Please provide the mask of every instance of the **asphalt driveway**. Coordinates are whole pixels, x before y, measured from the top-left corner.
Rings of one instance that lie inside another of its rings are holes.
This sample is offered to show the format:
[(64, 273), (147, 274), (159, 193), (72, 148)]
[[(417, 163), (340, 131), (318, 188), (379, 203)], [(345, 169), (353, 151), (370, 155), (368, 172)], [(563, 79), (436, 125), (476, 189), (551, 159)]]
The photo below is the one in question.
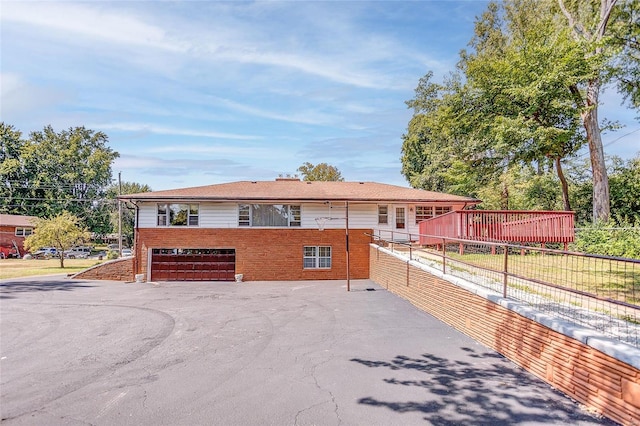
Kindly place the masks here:
[(613, 424), (591, 416), (572, 401), (486, 347), (479, 344), (369, 281), (352, 281), (352, 292), (347, 294), (344, 281), (216, 283), (131, 283), (83, 281), (47, 277), (0, 281), (0, 415), (6, 425), (89, 425), (352, 425), (473, 424), (509, 425), (576, 424)]

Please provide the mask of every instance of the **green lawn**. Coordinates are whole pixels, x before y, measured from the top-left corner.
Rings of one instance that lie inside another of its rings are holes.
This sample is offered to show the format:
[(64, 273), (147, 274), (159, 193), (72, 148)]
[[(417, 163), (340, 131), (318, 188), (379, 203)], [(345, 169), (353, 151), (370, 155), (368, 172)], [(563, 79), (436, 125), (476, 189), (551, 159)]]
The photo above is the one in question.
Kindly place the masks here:
[[(535, 253), (528, 253), (524, 255), (516, 254), (509, 254), (507, 262), (507, 269), (510, 274), (543, 283), (547, 283), (623, 301), (634, 304), (640, 303), (640, 264), (612, 260), (569, 255), (554, 255)], [(504, 257), (502, 253), (494, 255), (488, 254), (461, 254), (448, 252), (447, 257), (475, 266), (500, 272), (504, 271)]]
[(72, 274), (83, 270), (92, 266), (103, 262), (103, 260), (89, 259), (64, 259), (65, 268), (60, 268), (60, 259), (31, 259), (27, 260), (21, 259), (0, 259), (0, 279), (4, 279), (53, 274)]

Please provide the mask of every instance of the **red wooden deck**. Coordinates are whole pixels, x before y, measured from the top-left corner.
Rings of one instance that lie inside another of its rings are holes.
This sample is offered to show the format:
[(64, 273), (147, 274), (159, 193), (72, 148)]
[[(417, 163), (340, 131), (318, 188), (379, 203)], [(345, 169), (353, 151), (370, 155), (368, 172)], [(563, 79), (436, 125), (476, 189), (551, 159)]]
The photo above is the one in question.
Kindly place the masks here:
[(546, 243), (562, 243), (567, 244), (574, 241), (574, 212), (566, 211), (533, 211), (499, 210), (460, 210), (447, 213), (424, 221), (419, 224), (421, 245), (431, 245), (443, 243), (440, 237), (465, 239), (494, 242), (523, 243), (536, 243), (544, 245)]

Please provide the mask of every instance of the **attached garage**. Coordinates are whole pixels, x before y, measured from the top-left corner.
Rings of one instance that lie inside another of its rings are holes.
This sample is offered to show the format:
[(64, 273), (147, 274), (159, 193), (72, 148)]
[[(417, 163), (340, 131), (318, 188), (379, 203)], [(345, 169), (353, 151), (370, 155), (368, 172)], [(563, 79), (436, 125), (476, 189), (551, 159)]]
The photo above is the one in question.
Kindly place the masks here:
[(235, 281), (235, 249), (172, 249), (153, 249), (151, 256), (151, 281)]

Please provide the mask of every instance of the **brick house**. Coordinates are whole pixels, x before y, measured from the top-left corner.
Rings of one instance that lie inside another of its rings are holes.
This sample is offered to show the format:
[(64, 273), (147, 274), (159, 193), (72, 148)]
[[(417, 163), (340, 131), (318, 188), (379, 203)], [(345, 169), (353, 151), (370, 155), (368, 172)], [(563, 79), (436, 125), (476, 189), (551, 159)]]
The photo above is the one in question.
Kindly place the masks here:
[(409, 233), (418, 234), (418, 222), (430, 217), (478, 204), (476, 199), (373, 182), (309, 182), (288, 178), (272, 181), (243, 181), (197, 187), (124, 195), (119, 198), (136, 206), (136, 216), (133, 271), (151, 281), (232, 280), (236, 274), (242, 274), (244, 280), (304, 280), (343, 279), (348, 278), (361, 279), (369, 277), (369, 236), (373, 231), (384, 232), (398, 240), (409, 240)]
[(17, 257), (21, 257), (25, 254), (23, 244), (26, 237), (32, 234), (35, 228), (35, 223), (36, 217), (31, 216), (4, 214), (0, 214), (0, 258)]

